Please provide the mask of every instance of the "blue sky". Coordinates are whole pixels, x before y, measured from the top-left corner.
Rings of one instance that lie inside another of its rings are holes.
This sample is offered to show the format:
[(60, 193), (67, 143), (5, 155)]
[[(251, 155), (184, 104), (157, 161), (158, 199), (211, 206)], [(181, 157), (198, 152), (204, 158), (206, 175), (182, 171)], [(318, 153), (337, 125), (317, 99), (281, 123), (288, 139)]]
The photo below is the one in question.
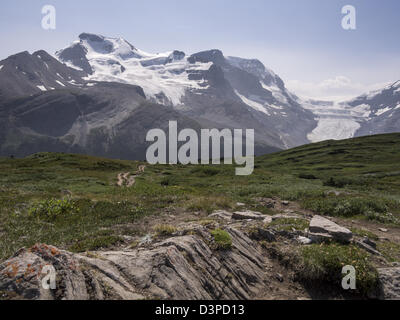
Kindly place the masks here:
[[(378, 87), (385, 83), (400, 79), (400, 0), (249, 0), (245, 1), (231, 0), (154, 0), (150, 1), (124, 0), (107, 1), (101, 0), (2, 0), (0, 16), (0, 60), (18, 51), (44, 49), (52, 53), (74, 41), (81, 32), (92, 32), (110, 36), (123, 37), (140, 49), (151, 52), (159, 52), (177, 49), (190, 53), (213, 48), (221, 49), (225, 54), (258, 59), (281, 76), (290, 88), (300, 95), (318, 97), (336, 97), (352, 96)], [(41, 9), (44, 4), (54, 5), (57, 10), (57, 28), (53, 32), (41, 29)], [(341, 27), (341, 8), (345, 5), (354, 5), (357, 11), (357, 30), (347, 31)]]

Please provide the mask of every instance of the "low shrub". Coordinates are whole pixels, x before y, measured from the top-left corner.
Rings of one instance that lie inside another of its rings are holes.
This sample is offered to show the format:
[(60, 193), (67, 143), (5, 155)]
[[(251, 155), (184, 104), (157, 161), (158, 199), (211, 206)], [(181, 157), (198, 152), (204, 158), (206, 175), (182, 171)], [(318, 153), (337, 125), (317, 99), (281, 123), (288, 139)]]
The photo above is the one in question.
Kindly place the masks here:
[(33, 217), (49, 219), (55, 219), (58, 217), (79, 212), (79, 208), (77, 208), (71, 200), (67, 199), (63, 200), (55, 199), (48, 199), (50, 200), (45, 200), (35, 203), (30, 207), (28, 212), (29, 216)]
[(388, 214), (388, 206), (384, 200), (359, 197), (346, 198), (334, 197), (327, 197), (323, 198), (315, 198), (307, 199), (302, 202), (304, 208), (326, 215), (349, 217), (360, 215), (364, 216), (372, 220), (377, 220), (381, 219), (388, 220), (384, 216)]

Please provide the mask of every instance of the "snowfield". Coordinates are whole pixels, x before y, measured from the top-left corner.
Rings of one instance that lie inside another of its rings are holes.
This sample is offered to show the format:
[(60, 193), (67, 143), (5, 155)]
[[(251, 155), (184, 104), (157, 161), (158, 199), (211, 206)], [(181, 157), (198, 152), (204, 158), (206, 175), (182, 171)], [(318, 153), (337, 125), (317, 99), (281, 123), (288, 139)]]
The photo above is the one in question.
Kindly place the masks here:
[(302, 101), (303, 108), (310, 110), (315, 114), (318, 125), (307, 137), (312, 143), (328, 140), (338, 140), (352, 138), (361, 126), (359, 122), (363, 121), (370, 113), (368, 105), (362, 105), (352, 108), (345, 104), (343, 104), (328, 102), (316, 105), (306, 101)]
[[(141, 86), (148, 98), (152, 98), (157, 101), (159, 95), (165, 96), (173, 106), (177, 106), (183, 103), (181, 99), (184, 95), (187, 88), (200, 90), (209, 88), (203, 80), (189, 80), (189, 73), (203, 70), (207, 70), (211, 67), (212, 63), (199, 63), (192, 64), (188, 62), (188, 57), (182, 53), (181, 55), (176, 54), (172, 51), (164, 53), (154, 54), (148, 53), (135, 48), (125, 40), (121, 38), (110, 38), (98, 36), (104, 41), (92, 41), (88, 39), (82, 39), (74, 44), (80, 43), (87, 50), (86, 57), (94, 73), (88, 76), (86, 80), (114, 82), (117, 82)], [(80, 68), (74, 66), (75, 70)]]
[(236, 90), (235, 91), (236, 95), (242, 100), (242, 102), (254, 109), (254, 110), (262, 112), (269, 116), (270, 116), (270, 114), (262, 104), (255, 101), (249, 99), (242, 95)]
[(318, 142), (332, 139), (337, 140), (346, 139), (354, 137), (354, 133), (361, 127), (359, 123), (353, 120), (349, 119), (345, 119), (321, 118), (318, 122), (318, 126), (306, 137), (312, 142)]

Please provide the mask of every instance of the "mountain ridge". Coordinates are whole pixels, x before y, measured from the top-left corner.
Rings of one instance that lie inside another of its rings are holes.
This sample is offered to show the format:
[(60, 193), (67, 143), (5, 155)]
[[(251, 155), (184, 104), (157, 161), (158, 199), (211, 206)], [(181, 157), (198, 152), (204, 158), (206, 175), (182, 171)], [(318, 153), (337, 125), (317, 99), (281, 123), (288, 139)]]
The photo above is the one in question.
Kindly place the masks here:
[[(0, 61), (0, 121), (3, 125), (0, 154), (27, 155), (22, 149), (33, 151), (45, 151), (46, 143), (58, 145), (57, 151), (93, 152), (88, 143), (93, 138), (101, 146), (93, 155), (115, 157), (112, 151), (122, 124), (139, 128), (144, 131), (154, 128), (156, 122), (146, 121), (147, 127), (137, 126), (137, 122), (143, 117), (151, 119), (151, 112), (163, 114), (162, 105), (170, 112), (169, 120), (181, 119), (184, 127), (188, 120), (198, 128), (210, 126), (217, 128), (255, 129), (257, 150), (263, 152), (294, 147), (312, 142), (334, 138), (343, 139), (368, 134), (398, 131), (400, 124), (400, 95), (397, 82), (389, 88), (376, 92), (374, 96), (364, 95), (342, 104), (326, 104), (316, 101), (304, 101), (286, 89), (284, 81), (274, 72), (257, 59), (247, 59), (229, 56), (225, 57), (221, 50), (213, 49), (188, 55), (178, 50), (154, 54), (138, 49), (123, 38), (113, 38), (83, 32), (77, 41), (57, 52), (55, 57), (42, 50), (30, 54), (26, 51)], [(145, 142), (141, 137), (136, 155), (128, 152), (130, 158), (142, 159)], [(139, 102), (154, 107), (142, 110), (146, 115), (134, 117)], [(87, 109), (93, 111), (89, 122), (85, 113), (79, 99), (88, 104)], [(40, 119), (52, 130), (40, 128)], [(143, 132), (133, 131), (134, 135), (143, 137)], [(124, 139), (123, 145), (129, 143), (128, 139)], [(392, 103), (391, 108), (383, 104)], [(117, 149), (125, 148), (121, 144)]]

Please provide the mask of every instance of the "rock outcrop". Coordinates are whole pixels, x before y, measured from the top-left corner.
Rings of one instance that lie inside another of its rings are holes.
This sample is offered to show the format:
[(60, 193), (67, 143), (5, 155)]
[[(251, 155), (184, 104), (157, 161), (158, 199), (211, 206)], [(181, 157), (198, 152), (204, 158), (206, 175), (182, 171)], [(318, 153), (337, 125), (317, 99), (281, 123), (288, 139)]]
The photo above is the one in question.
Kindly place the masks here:
[(395, 267), (391, 268), (378, 268), (379, 279), (381, 287), (381, 299), (390, 300), (400, 300), (400, 267)]
[[(194, 224), (188, 227), (188, 231), (183, 231), (182, 235), (134, 249), (119, 251), (101, 252), (82, 254), (75, 254), (42, 244), (18, 251), (12, 258), (0, 265), (0, 293), (4, 298), (35, 299), (95, 300), (112, 299), (175, 299), (207, 300), (212, 299), (251, 299), (263, 288), (265, 277), (264, 265), (266, 261), (253, 241), (240, 231), (230, 227), (225, 228), (232, 238), (232, 248), (224, 251), (211, 249), (214, 238), (204, 226)], [(56, 290), (44, 289), (43, 281), (47, 281), (42, 271), (47, 264), (55, 268), (56, 276)]]

